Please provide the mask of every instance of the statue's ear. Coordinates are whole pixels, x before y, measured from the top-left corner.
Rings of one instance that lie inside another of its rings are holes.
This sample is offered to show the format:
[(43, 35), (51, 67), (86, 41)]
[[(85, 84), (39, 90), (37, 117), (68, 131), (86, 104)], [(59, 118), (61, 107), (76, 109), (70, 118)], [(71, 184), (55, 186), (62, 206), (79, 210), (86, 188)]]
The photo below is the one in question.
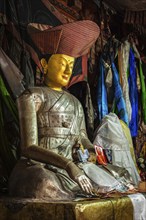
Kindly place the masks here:
[(46, 74), (48, 69), (48, 64), (45, 58), (43, 58), (40, 60), (44, 73), (45, 74)]

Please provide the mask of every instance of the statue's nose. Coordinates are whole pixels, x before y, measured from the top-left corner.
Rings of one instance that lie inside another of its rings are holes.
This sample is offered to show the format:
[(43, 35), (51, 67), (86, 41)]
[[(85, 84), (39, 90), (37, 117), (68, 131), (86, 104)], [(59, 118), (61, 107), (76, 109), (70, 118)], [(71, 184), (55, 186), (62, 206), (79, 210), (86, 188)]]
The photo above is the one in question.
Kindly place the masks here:
[(70, 70), (68, 63), (66, 66), (65, 72), (66, 74), (70, 74), (72, 72), (71, 69)]

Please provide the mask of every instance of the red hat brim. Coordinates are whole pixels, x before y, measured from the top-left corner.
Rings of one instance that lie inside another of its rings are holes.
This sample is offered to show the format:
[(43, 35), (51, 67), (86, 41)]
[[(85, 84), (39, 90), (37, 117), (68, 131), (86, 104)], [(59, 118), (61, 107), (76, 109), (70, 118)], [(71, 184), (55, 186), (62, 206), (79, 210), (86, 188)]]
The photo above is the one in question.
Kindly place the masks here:
[(76, 58), (81, 56), (87, 54), (89, 50), (95, 42), (100, 34), (100, 30), (98, 26), (95, 22), (88, 20), (84, 20), (80, 21), (77, 21), (70, 23), (65, 24), (51, 28), (48, 26), (44, 26), (43, 30), (38, 29), (30, 28), (30, 25), (28, 31), (33, 41), (38, 48), (41, 52), (43, 54), (65, 54)]

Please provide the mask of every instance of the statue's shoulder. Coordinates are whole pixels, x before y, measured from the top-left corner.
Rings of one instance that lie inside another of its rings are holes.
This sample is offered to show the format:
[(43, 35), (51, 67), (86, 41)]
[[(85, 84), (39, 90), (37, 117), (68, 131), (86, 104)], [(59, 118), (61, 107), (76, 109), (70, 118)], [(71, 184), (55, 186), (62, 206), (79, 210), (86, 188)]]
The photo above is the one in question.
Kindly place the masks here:
[(36, 100), (38, 97), (42, 100), (44, 100), (44, 92), (42, 87), (31, 87), (27, 89), (21, 94), (21, 96), (17, 99), (22, 99), (24, 97), (29, 97), (27, 98), (31, 97), (29, 98), (33, 97), (34, 100), (36, 96)]
[(81, 109), (82, 107), (81, 102), (72, 94), (67, 90), (65, 90), (66, 95), (69, 97), (71, 98), (69, 99), (72, 99), (76, 106), (80, 107)]
[(37, 93), (35, 94), (39, 93), (38, 94), (42, 93), (42, 87), (36, 87), (38, 86), (34, 87), (31, 87), (24, 92), (27, 93), (32, 93), (30, 94)]
[(79, 100), (72, 94), (67, 90), (64, 90), (65, 95), (69, 97), (75, 101), (75, 102), (79, 102)]

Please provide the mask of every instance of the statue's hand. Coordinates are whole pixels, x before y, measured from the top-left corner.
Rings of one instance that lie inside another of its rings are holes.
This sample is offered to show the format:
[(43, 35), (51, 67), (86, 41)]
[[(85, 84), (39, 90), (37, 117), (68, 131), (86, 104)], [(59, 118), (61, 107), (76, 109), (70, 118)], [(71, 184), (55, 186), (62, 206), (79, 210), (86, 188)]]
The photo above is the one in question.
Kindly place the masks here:
[(91, 183), (88, 177), (84, 174), (82, 170), (77, 167), (71, 160), (70, 163), (69, 161), (66, 167), (66, 170), (71, 178), (76, 182), (77, 182), (79, 186), (80, 186), (82, 190), (89, 194), (92, 194), (92, 190), (93, 188)]
[(94, 194), (92, 193), (93, 187), (89, 179), (86, 175), (82, 174), (81, 176), (77, 177), (77, 181), (76, 181), (80, 186), (82, 190), (89, 194)]

